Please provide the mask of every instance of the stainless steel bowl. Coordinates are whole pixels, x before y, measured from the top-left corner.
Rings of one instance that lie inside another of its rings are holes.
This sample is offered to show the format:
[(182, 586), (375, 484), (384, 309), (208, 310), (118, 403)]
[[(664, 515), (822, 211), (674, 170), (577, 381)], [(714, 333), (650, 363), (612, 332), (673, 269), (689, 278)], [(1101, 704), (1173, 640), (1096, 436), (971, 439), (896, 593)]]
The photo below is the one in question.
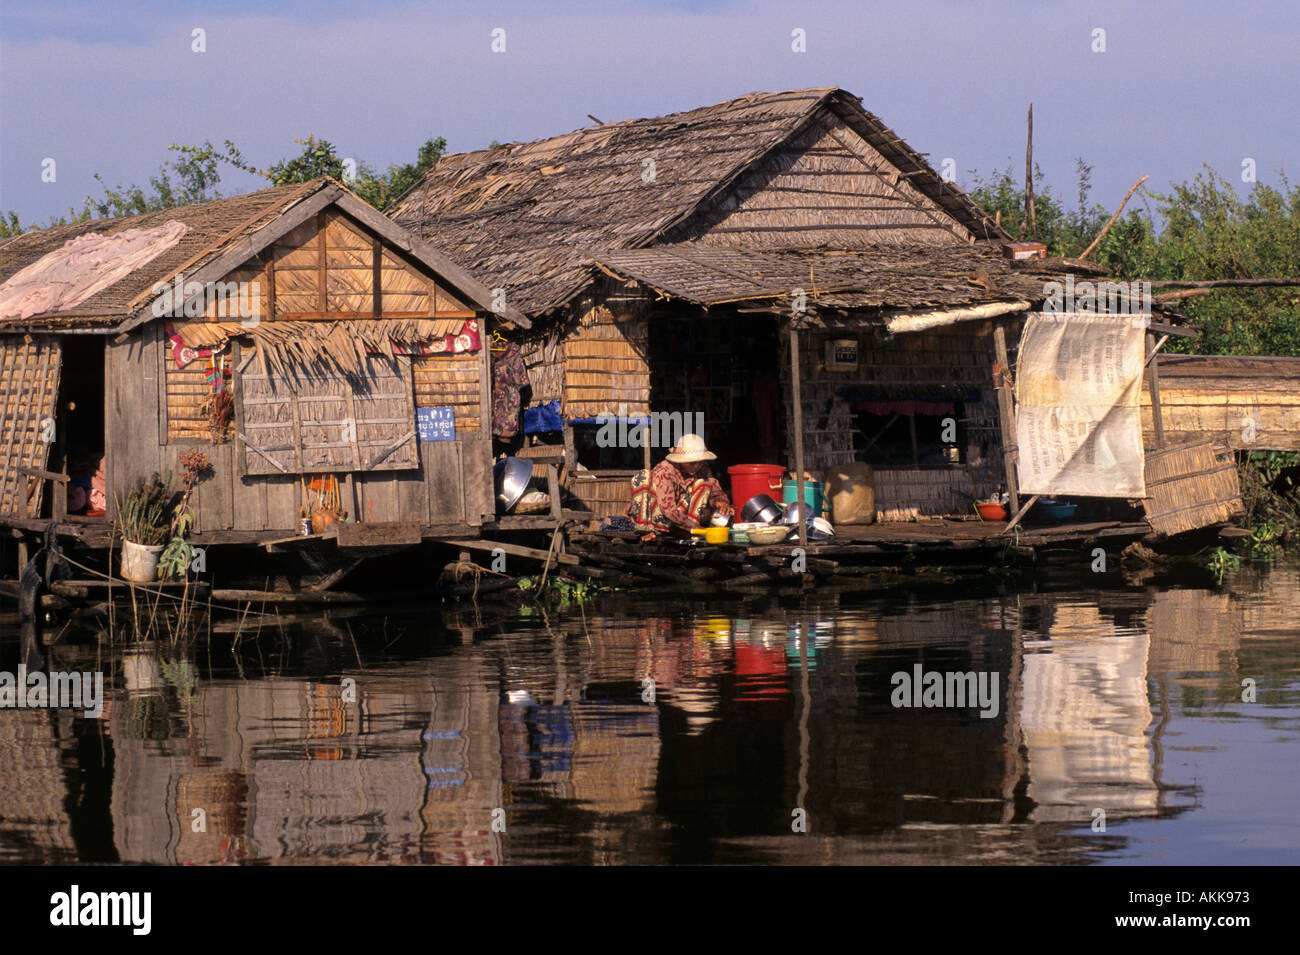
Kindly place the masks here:
[(741, 518), (743, 523), (761, 523), (770, 524), (780, 519), (782, 514), (781, 506), (768, 494), (760, 494), (752, 497), (745, 502), (741, 510)]
[(792, 502), (786, 505), (781, 515), (781, 522), (788, 525), (798, 525), (800, 518), (801, 513), (807, 521), (811, 522), (813, 518), (811, 507), (806, 503), (796, 502)]
[(516, 457), (506, 457), (497, 461), (494, 467), (494, 480), (498, 513), (507, 514), (518, 502), (525, 492), (532, 476), (533, 466), (530, 461)]

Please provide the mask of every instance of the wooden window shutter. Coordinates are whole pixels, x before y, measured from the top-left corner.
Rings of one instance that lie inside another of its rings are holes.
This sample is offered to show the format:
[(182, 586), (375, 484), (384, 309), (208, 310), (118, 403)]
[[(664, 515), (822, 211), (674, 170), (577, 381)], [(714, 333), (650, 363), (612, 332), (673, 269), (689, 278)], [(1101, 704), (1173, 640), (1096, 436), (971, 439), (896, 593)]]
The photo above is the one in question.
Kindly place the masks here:
[(243, 394), (240, 438), (245, 474), (308, 473), (404, 470), (419, 468), (410, 359), (399, 356), (393, 362), (376, 356), (368, 361), (365, 375), (358, 377), (287, 377), (275, 372), (265, 375), (253, 362), (240, 379)]

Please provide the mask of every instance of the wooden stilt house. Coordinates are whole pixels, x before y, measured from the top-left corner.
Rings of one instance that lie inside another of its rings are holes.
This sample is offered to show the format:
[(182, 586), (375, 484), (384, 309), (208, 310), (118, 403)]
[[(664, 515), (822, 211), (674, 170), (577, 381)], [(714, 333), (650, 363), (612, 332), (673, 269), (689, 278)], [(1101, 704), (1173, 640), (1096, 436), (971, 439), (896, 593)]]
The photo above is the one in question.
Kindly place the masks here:
[[(105, 545), (118, 502), (137, 478), (179, 469), (178, 454), (201, 450), (212, 464), (194, 491), (195, 544), (265, 542), (296, 533), (302, 506), (328, 496), (350, 519), (339, 527), (339, 542), (412, 541), (442, 531), (470, 531), (494, 515), (491, 468), (489, 339), (494, 327), (528, 327), (528, 318), (512, 308), (492, 312), (491, 291), (425, 242), (397, 226), (338, 183), (324, 179), (122, 219), (86, 222), (19, 235), (0, 245), (0, 385), (5, 427), (0, 439), (0, 525), (20, 536), (56, 523), (59, 534)], [(67, 488), (103, 456), (106, 513), (69, 514)]]
[[(601, 124), (553, 138), (446, 157), (392, 211), (394, 219), (421, 236), (445, 238), (447, 249), (535, 321), (525, 346), (535, 405), (553, 412), (537, 419), (535, 440), (561, 444), (579, 468), (572, 488), (585, 505), (601, 516), (622, 513), (628, 498), (628, 477), (666, 451), (599, 441), (598, 427), (613, 416), (635, 426), (653, 416), (680, 414), (726, 465), (765, 462), (816, 475), (853, 460), (873, 464), (879, 521), (972, 513), (971, 501), (1007, 487), (1015, 497), (1016, 450), (1010, 390), (1019, 334), (1027, 314), (1043, 305), (1051, 282), (1106, 277), (1090, 263), (1017, 260), (1007, 234), (851, 94), (832, 87), (748, 96), (670, 116)], [(1158, 392), (1152, 394), (1147, 429), (1159, 430)], [(1158, 330), (1179, 331), (1156, 314)]]
[[(653, 455), (632, 449), (599, 448), (592, 439), (596, 418), (613, 415), (639, 421), (651, 412), (689, 415), (725, 464), (759, 461), (795, 463), (795, 395), (799, 394), (805, 467), (820, 470), (864, 454), (875, 461), (882, 517), (968, 510), (956, 491), (986, 494), (1004, 480), (995, 388), (992, 321), (1024, 314), (1043, 282), (1013, 270), (996, 245), (1010, 237), (851, 95), (834, 87), (779, 93), (757, 93), (688, 113), (588, 127), (557, 138), (447, 157), (392, 211), (395, 219), (423, 236), (448, 235), (451, 254), (461, 257), (536, 321), (526, 348), (535, 404), (556, 403), (563, 419), (563, 440), (582, 468), (576, 490), (597, 513), (621, 513), (627, 502), (627, 477)], [(954, 415), (962, 424), (957, 456), (937, 438), (938, 422)], [(802, 391), (790, 373), (791, 325), (799, 327)], [(835, 341), (852, 357), (853, 371), (825, 366)], [(869, 449), (853, 435), (884, 433)]]

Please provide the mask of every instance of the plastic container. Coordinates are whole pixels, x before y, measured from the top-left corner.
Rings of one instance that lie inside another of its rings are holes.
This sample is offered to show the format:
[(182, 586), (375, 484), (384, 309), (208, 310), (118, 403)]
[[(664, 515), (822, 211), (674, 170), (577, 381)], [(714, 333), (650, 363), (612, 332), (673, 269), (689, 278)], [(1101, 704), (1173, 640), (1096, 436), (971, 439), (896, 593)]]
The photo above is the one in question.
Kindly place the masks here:
[[(812, 510), (813, 516), (820, 516), (823, 512), (825, 501), (825, 483), (805, 480), (804, 485), (804, 501)], [(787, 480), (783, 484), (783, 503), (788, 505), (796, 502), (798, 491), (797, 481)]]
[(992, 522), (1003, 521), (1007, 520), (1008, 515), (1006, 506), (1000, 503), (984, 502), (980, 502), (976, 504), (977, 511), (983, 521)]
[(158, 561), (166, 545), (143, 545), (123, 539), (120, 570), (122, 578), (135, 582), (151, 582), (156, 579)]
[(862, 525), (874, 523), (876, 518), (874, 472), (869, 464), (858, 462), (832, 468), (827, 475), (827, 492), (830, 498), (833, 522), (838, 525)]
[(731, 480), (732, 493), (731, 498), (733, 505), (740, 506), (755, 496), (765, 494), (774, 496), (780, 489), (785, 470), (783, 466), (770, 464), (744, 464), (731, 466), (727, 469)]

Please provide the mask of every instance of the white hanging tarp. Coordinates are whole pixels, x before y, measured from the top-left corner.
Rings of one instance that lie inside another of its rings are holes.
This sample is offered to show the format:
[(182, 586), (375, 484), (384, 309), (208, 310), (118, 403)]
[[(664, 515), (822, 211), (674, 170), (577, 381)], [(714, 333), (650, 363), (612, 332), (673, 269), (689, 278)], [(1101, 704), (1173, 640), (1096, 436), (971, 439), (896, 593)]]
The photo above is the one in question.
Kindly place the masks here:
[(1020, 341), (1016, 381), (1016, 432), (1019, 449), (1018, 475), (1021, 494), (1072, 495), (1124, 498), (1144, 498), (1144, 455), (1139, 404), (1144, 363), (1145, 323), (1142, 316), (1081, 314), (1051, 315), (1035, 313), (1028, 318)]

